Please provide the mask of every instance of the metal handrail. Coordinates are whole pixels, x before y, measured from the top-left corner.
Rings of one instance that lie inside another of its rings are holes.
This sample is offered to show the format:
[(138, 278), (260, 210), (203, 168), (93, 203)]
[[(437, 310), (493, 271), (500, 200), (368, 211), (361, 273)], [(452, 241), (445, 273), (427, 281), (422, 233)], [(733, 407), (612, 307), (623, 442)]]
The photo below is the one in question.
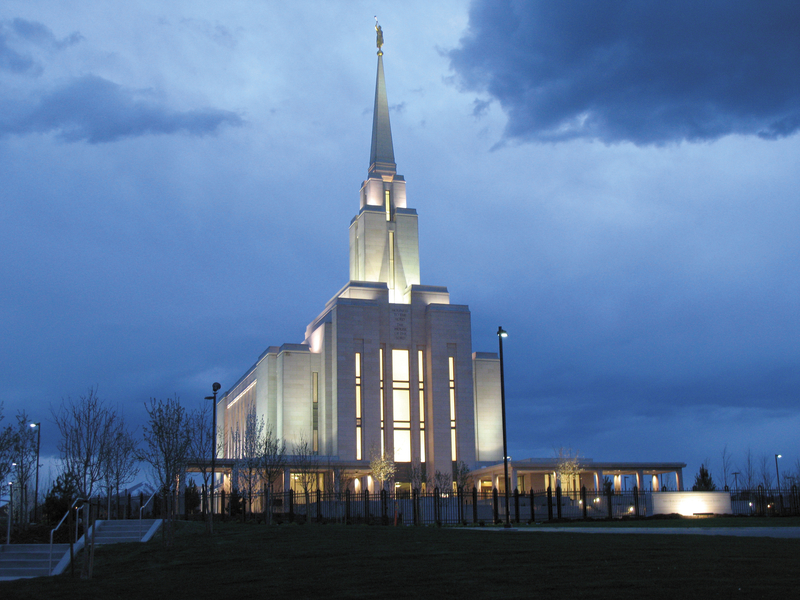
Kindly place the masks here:
[(83, 499), (77, 498), (73, 503), (54, 529), (52, 529), (50, 533), (49, 560), (49, 574), (52, 573), (52, 559), (53, 545), (54, 533), (60, 528), (64, 521), (69, 515), (72, 510), (76, 508), (79, 502), (83, 504)]
[(141, 540), (143, 535), (142, 532), (142, 517), (143, 511), (156, 495), (159, 491), (154, 491), (150, 498), (140, 507), (139, 514), (139, 539)]

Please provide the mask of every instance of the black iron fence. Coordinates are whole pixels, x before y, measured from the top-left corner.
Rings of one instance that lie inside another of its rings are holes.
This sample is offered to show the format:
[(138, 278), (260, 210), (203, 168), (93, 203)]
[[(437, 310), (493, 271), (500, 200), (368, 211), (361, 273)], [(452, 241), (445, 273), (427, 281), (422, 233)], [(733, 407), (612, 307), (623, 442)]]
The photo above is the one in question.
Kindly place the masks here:
[[(639, 518), (653, 516), (653, 496), (672, 492), (640, 491), (636, 488), (621, 492), (608, 491), (601, 493), (584, 489), (566, 492), (558, 488), (524, 492), (516, 490), (509, 493), (508, 514), (506, 518), (504, 493), (495, 489), (488, 492), (474, 489), (403, 493), (391, 493), (384, 491), (377, 493), (347, 491), (336, 493), (315, 490), (307, 492), (288, 491), (266, 494), (263, 489), (251, 494), (218, 492), (215, 499), (215, 514), (221, 517), (278, 522), (312, 522), (365, 523), (414, 525), (497, 524), (507, 521), (514, 524), (558, 520)], [(789, 489), (730, 490), (731, 507), (733, 515), (780, 516), (800, 515), (800, 496), (796, 485)], [(205, 498), (186, 499), (182, 495), (175, 504), (179, 518), (199, 518), (204, 514), (203, 505), (209, 505)], [(161, 497), (146, 508), (148, 516), (163, 516), (166, 504)]]

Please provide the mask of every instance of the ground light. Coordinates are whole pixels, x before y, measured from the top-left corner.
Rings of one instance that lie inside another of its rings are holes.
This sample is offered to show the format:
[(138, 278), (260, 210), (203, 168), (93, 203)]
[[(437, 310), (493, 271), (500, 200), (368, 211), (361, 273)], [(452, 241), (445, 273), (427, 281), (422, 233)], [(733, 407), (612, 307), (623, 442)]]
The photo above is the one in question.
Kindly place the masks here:
[(499, 343), (500, 375), (501, 391), (502, 427), (503, 435), (503, 449), (504, 471), (505, 521), (504, 528), (510, 528), (509, 491), (508, 459), (506, 425), (505, 397), (504, 390), (504, 371), (503, 348), (503, 339), (508, 336), (507, 332), (500, 326), (497, 332)]

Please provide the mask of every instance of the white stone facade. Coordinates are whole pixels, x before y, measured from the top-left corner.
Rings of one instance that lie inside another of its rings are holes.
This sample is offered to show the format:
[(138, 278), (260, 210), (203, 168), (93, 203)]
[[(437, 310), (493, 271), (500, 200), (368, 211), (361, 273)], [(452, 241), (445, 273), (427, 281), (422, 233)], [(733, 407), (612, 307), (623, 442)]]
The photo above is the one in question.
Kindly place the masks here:
[(398, 463), (398, 481), (407, 480), (411, 466), (422, 467), (430, 480), (436, 471), (449, 474), (458, 460), (475, 469), (477, 462), (502, 460), (499, 360), (496, 354), (472, 352), (470, 311), (467, 306), (451, 304), (445, 287), (420, 285), (417, 213), (407, 206), (405, 179), (396, 173), (383, 74), (382, 53), (379, 53), (371, 156), (368, 176), (360, 191), (359, 211), (350, 224), (350, 281), (327, 304), (323, 311), (307, 328), (303, 343), (269, 347), (253, 366), (220, 400), (217, 407), (225, 458), (237, 456), (229, 432), (242, 424), (249, 410), (254, 409), (291, 448), (302, 439), (309, 441), (324, 460), (321, 464), (339, 464), (366, 474), (371, 454), (384, 451)]

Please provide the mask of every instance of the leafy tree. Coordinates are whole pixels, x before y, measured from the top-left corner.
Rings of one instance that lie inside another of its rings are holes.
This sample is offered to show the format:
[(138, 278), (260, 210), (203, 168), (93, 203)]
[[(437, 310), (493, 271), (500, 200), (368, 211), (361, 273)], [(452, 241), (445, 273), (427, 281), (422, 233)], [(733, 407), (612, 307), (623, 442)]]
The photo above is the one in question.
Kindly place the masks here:
[(187, 513), (193, 513), (200, 507), (201, 501), (200, 493), (193, 479), (189, 481), (184, 490), (184, 502)]
[(66, 513), (72, 503), (78, 496), (78, 483), (73, 474), (66, 471), (57, 476), (57, 477), (51, 488), (46, 495), (44, 505), (44, 517), (52, 524), (57, 523)]
[(574, 491), (578, 489), (578, 485), (580, 470), (579, 453), (569, 448), (562, 447), (556, 450), (557, 466), (556, 468), (559, 475), (560, 483), (563, 491)]
[(378, 482), (380, 491), (385, 489), (385, 484), (392, 479), (396, 471), (396, 465), (393, 459), (387, 453), (381, 453), (373, 446), (370, 455), (370, 474), (374, 480)]
[(695, 478), (695, 482), (693, 488), (694, 491), (715, 491), (717, 488), (709, 472), (703, 464), (701, 464), (699, 471)]

